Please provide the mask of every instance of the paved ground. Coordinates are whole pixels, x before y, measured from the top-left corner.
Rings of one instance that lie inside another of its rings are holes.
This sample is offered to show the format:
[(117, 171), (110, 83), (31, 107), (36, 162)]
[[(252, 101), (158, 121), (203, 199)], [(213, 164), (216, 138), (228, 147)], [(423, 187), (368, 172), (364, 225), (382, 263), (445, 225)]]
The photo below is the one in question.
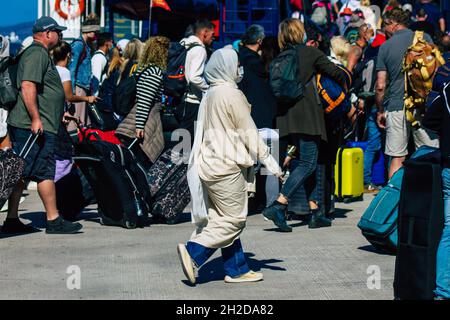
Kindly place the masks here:
[[(12, 237), (0, 234), (0, 299), (231, 299), (393, 299), (392, 288), (395, 257), (376, 253), (363, 237), (356, 226), (359, 218), (373, 196), (367, 195), (364, 202), (338, 205), (339, 210), (331, 228), (311, 230), (301, 221), (292, 221), (295, 230), (289, 234), (277, 232), (272, 223), (264, 220), (261, 215), (250, 216), (242, 240), (251, 268), (264, 272), (264, 281), (250, 284), (225, 284), (219, 251), (199, 272), (199, 283), (195, 288), (186, 284), (176, 253), (176, 244), (187, 240), (192, 231), (192, 225), (188, 222), (172, 226), (156, 225), (143, 229), (133, 230), (100, 226), (94, 208), (83, 214), (84, 233), (70, 236), (48, 235), (44, 232)], [(45, 224), (42, 205), (33, 190), (22, 205), (21, 217), (25, 222), (32, 221), (35, 226), (43, 228)], [(70, 266), (78, 266), (81, 273), (81, 289), (69, 290), (66, 285), (70, 276), (67, 272)], [(370, 276), (367, 269), (371, 266), (378, 266), (381, 274), (381, 289), (369, 289), (367, 283)], [(5, 216), (0, 213), (0, 224)]]

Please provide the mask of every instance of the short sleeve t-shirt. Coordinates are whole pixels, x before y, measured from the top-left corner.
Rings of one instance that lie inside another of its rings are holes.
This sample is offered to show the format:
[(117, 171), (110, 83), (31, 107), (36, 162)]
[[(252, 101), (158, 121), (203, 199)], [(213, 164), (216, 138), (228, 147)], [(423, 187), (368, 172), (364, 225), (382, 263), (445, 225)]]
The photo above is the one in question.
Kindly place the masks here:
[[(414, 37), (414, 32), (409, 29), (404, 29), (398, 31), (387, 41), (381, 46), (378, 55), (376, 69), (378, 71), (387, 71), (387, 80), (388, 84), (383, 103), (387, 111), (399, 111), (403, 109), (404, 97), (404, 88), (405, 84), (404, 79), (404, 74), (402, 71), (402, 62), (407, 49), (412, 44)], [(426, 41), (432, 43), (432, 39), (425, 33), (424, 37)]]
[(427, 19), (426, 21), (432, 24), (436, 31), (440, 30), (439, 29), (439, 21), (442, 17), (443, 19), (443, 14), (435, 3), (427, 3), (421, 4), (423, 3), (420, 3), (416, 4), (415, 9), (413, 13), (413, 16), (415, 16), (419, 10), (423, 8), (425, 11), (427, 15)]
[[(33, 45), (26, 50), (21, 57), (18, 65), (17, 76), (17, 82), (20, 90), (22, 81), (29, 81), (34, 82), (37, 86), (37, 101), (40, 117), (45, 131), (56, 134), (58, 133), (64, 110), (65, 95), (61, 80), (57, 70), (45, 47), (35, 41)], [(31, 125), (31, 119), (24, 102), (22, 94), (20, 91), (17, 103), (10, 112), (7, 122), (12, 126), (24, 129), (30, 129)]]
[(69, 69), (60, 66), (56, 66), (56, 68), (61, 79), (61, 83), (68, 82), (66, 81), (71, 81), (71, 75)]

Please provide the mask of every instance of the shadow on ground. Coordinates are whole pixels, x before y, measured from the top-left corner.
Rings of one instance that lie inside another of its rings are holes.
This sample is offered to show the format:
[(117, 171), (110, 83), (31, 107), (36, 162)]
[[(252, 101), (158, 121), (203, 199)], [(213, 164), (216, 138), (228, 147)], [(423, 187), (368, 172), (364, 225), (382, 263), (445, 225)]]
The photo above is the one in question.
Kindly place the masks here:
[(333, 219), (340, 218), (347, 218), (347, 215), (348, 213), (354, 211), (350, 209), (348, 209), (336, 208), (333, 214), (332, 213), (332, 217)]
[(382, 255), (386, 255), (395, 256), (396, 254), (396, 253), (392, 251), (382, 250), (377, 248), (372, 245), (368, 245), (360, 247), (357, 249), (364, 251), (378, 254)]

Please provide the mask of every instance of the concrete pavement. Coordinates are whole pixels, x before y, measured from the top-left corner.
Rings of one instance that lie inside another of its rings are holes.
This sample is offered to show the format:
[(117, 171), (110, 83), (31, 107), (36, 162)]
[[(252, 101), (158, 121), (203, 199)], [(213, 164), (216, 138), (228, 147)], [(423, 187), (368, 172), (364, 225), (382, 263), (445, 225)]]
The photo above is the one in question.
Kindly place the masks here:
[[(207, 299), (222, 299), (226, 300), (243, 299), (358, 299), (391, 300), (393, 296), (393, 281), (395, 257), (376, 253), (362, 235), (356, 225), (374, 195), (365, 195), (365, 201), (349, 204), (339, 204), (333, 227), (311, 230), (301, 220), (289, 222), (294, 228), (292, 233), (278, 233), (272, 223), (263, 219), (262, 215), (251, 215), (241, 238), (251, 268), (264, 272), (264, 282), (240, 284), (225, 284), (220, 251), (216, 252), (207, 264), (199, 270), (198, 284), (194, 287), (187, 285), (176, 252), (177, 243), (187, 241), (193, 229), (190, 222), (173, 225), (153, 225), (144, 229), (130, 230), (114, 227), (106, 227), (99, 224), (94, 205), (82, 214), (83, 233), (69, 236), (46, 235), (44, 231), (33, 234), (9, 237), (0, 233), (0, 299)], [(31, 192), (21, 207), (21, 219), (41, 228), (45, 227), (43, 207), (35, 191)], [(379, 288), (369, 289), (368, 282), (376, 287), (378, 271), (380, 276)], [(0, 212), (0, 225), (6, 215)]]

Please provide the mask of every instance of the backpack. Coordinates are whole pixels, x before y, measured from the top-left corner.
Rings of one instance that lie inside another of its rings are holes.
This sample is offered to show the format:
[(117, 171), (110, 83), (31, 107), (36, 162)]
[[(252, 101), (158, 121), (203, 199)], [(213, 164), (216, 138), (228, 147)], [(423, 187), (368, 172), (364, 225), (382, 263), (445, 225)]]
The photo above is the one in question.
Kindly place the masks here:
[(107, 78), (106, 77), (100, 86), (98, 96), (101, 100), (97, 100), (96, 104), (101, 110), (106, 111), (114, 111), (113, 102), (113, 97), (116, 90), (116, 85), (120, 74), (119, 70), (115, 69)]
[(351, 45), (355, 44), (358, 39), (359, 35), (359, 31), (358, 28), (352, 27), (347, 27), (344, 33), (344, 36), (348, 41)]
[[(321, 102), (324, 109), (325, 116), (333, 122), (338, 120), (350, 111), (351, 104), (349, 97), (348, 92), (332, 79), (329, 78), (320, 74), (317, 74), (316, 81), (317, 87), (317, 91)], [(340, 66), (336, 66), (340, 68), (347, 78), (347, 84), (350, 89), (352, 82), (352, 74), (348, 70)]]
[(197, 46), (201, 46), (198, 44), (193, 44), (187, 48), (183, 45), (177, 42), (171, 42), (169, 48), (167, 69), (163, 77), (163, 86), (165, 95), (177, 98), (182, 98), (187, 90), (187, 82), (185, 76), (185, 67), (187, 52), (191, 49)]
[(136, 87), (138, 79), (138, 75), (135, 74), (137, 67), (136, 62), (131, 68), (128, 76), (121, 80), (115, 89), (113, 95), (113, 104), (114, 112), (121, 116), (126, 116), (131, 110), (135, 103), (136, 99)]
[(280, 53), (271, 63), (269, 69), (269, 82), (273, 93), (279, 103), (286, 105), (292, 106), (303, 97), (304, 86), (299, 76), (298, 49), (299, 45), (290, 47)]
[(416, 31), (412, 45), (408, 48), (404, 56), (402, 72), (404, 73), (405, 81), (404, 107), (407, 120), (414, 126), (418, 126), (419, 122), (415, 118), (413, 114), (414, 109), (423, 109), (427, 98), (432, 88), (433, 80), (439, 67), (446, 64), (438, 48), (433, 44), (426, 42), (423, 31)]
[[(26, 49), (19, 52), (15, 57), (11, 56), (0, 58), (0, 107), (8, 110), (14, 107), (17, 101), (19, 93), (17, 81), (17, 76), (18, 66), (20, 59), (22, 55), (26, 50)], [(34, 47), (34, 43), (27, 48)]]
[(17, 101), (18, 95), (18, 91), (16, 82), (17, 68), (17, 61), (12, 57), (7, 56), (0, 59), (0, 107), (1, 107), (7, 110), (13, 107)]

